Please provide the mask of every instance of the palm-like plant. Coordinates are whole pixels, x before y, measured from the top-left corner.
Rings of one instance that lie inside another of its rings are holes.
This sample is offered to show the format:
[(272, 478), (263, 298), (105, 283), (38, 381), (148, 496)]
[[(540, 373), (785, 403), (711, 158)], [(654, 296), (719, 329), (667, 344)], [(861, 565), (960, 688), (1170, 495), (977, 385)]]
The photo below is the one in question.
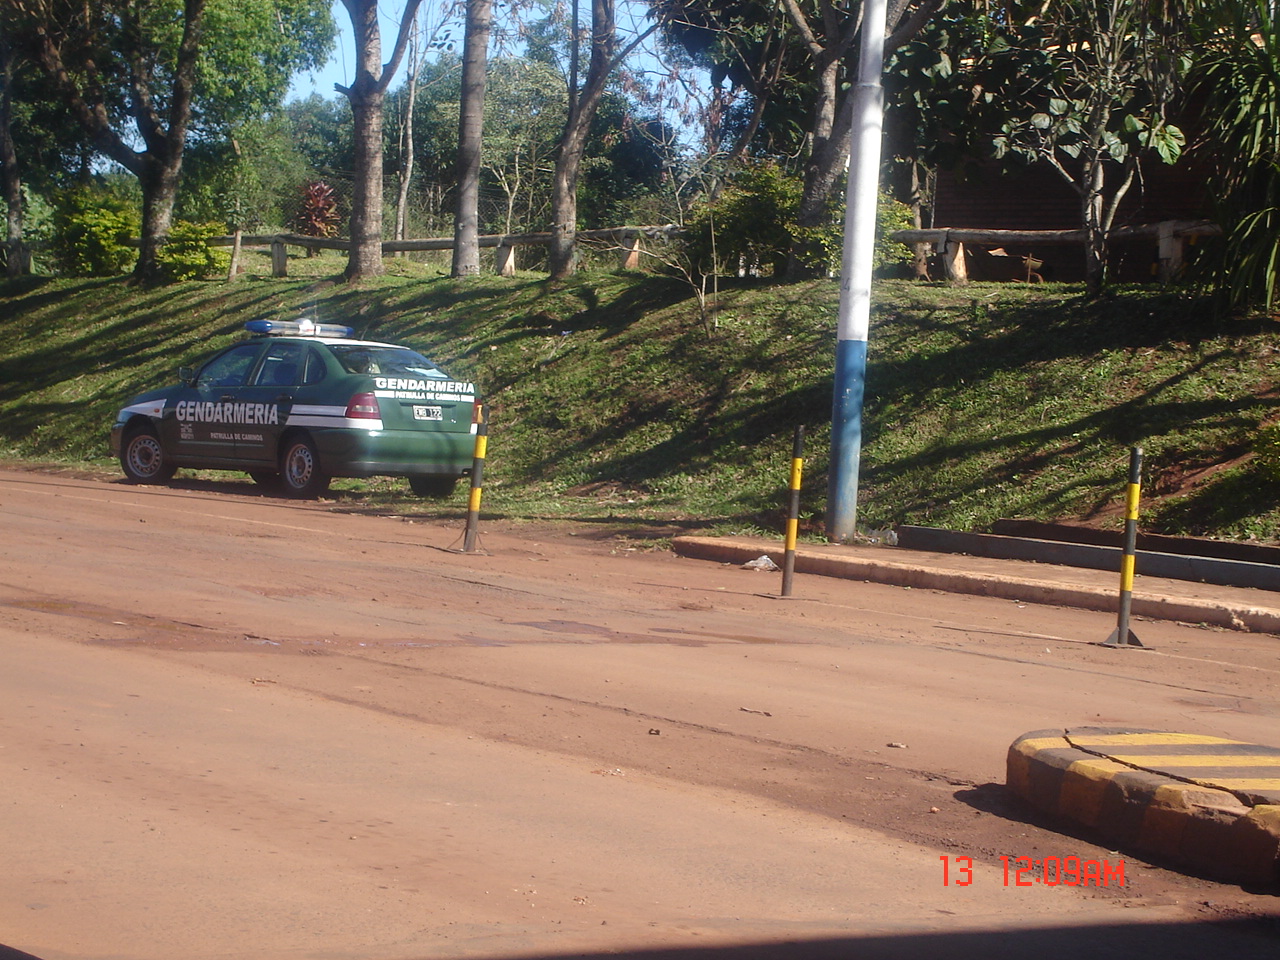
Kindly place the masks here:
[(1217, 169), (1211, 185), (1224, 238), (1209, 265), (1210, 279), (1224, 309), (1262, 307), (1271, 312), (1280, 294), (1280, 43), (1274, 0), (1245, 0), (1238, 4), (1222, 4), (1227, 11), (1219, 22), (1205, 24), (1207, 35), (1194, 73), (1206, 106), (1206, 147)]

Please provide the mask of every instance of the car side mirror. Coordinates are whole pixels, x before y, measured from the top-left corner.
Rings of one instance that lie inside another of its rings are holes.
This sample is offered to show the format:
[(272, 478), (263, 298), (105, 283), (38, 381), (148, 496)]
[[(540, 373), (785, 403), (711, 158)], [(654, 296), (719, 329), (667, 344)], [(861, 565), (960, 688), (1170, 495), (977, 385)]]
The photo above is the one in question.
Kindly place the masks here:
[(183, 366), (178, 369), (178, 378), (185, 384), (190, 385), (194, 382), (195, 373), (194, 368), (189, 366)]

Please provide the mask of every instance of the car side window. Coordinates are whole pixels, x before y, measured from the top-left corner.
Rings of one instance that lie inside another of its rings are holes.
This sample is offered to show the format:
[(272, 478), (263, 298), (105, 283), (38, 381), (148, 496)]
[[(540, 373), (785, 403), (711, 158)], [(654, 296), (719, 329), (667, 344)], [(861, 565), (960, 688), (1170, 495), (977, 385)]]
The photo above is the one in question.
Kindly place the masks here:
[(300, 369), (305, 356), (305, 346), (297, 342), (282, 341), (274, 343), (270, 346), (254, 381), (255, 386), (293, 386), (299, 382)]
[(196, 381), (196, 386), (200, 388), (216, 388), (244, 386), (254, 362), (261, 351), (261, 343), (244, 343), (236, 346), (211, 360), (201, 369)]
[(313, 348), (309, 348), (306, 353), (304, 370), (302, 382), (305, 386), (321, 382), (327, 373), (323, 358), (318, 351)]

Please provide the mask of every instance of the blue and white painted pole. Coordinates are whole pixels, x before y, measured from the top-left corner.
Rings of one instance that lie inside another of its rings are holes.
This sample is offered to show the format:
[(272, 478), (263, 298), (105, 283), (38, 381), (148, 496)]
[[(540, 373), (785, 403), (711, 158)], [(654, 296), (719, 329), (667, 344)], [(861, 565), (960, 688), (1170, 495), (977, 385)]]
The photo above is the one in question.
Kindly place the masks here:
[(865, 0), (858, 77), (854, 92), (854, 114), (850, 132), (851, 138), (834, 388), (827, 516), (827, 537), (837, 542), (848, 542), (855, 533), (862, 430), (862, 416), (870, 311), (871, 286), (883, 120), (883, 53), (887, 14), (887, 0)]

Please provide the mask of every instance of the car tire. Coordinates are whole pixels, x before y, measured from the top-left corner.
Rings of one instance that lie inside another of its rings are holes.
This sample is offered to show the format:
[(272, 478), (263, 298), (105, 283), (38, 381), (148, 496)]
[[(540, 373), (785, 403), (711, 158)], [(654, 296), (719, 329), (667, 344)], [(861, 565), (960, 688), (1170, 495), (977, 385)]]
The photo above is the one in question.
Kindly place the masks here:
[(279, 488), (280, 484), (280, 476), (277, 472), (268, 470), (252, 470), (247, 472), (255, 484), (267, 490), (275, 490)]
[(148, 424), (129, 429), (124, 436), (119, 458), (121, 467), (128, 481), (137, 484), (153, 484), (166, 482), (172, 478), (177, 468), (168, 462), (155, 429)]
[(426, 498), (439, 499), (447, 498), (453, 494), (457, 483), (457, 478), (449, 476), (431, 476), (417, 475), (408, 477), (409, 486), (415, 495)]
[(322, 495), (328, 490), (331, 479), (321, 468), (319, 454), (312, 440), (304, 435), (296, 435), (287, 439), (281, 450), (279, 464), (279, 482), (286, 496), (302, 499), (311, 499)]

